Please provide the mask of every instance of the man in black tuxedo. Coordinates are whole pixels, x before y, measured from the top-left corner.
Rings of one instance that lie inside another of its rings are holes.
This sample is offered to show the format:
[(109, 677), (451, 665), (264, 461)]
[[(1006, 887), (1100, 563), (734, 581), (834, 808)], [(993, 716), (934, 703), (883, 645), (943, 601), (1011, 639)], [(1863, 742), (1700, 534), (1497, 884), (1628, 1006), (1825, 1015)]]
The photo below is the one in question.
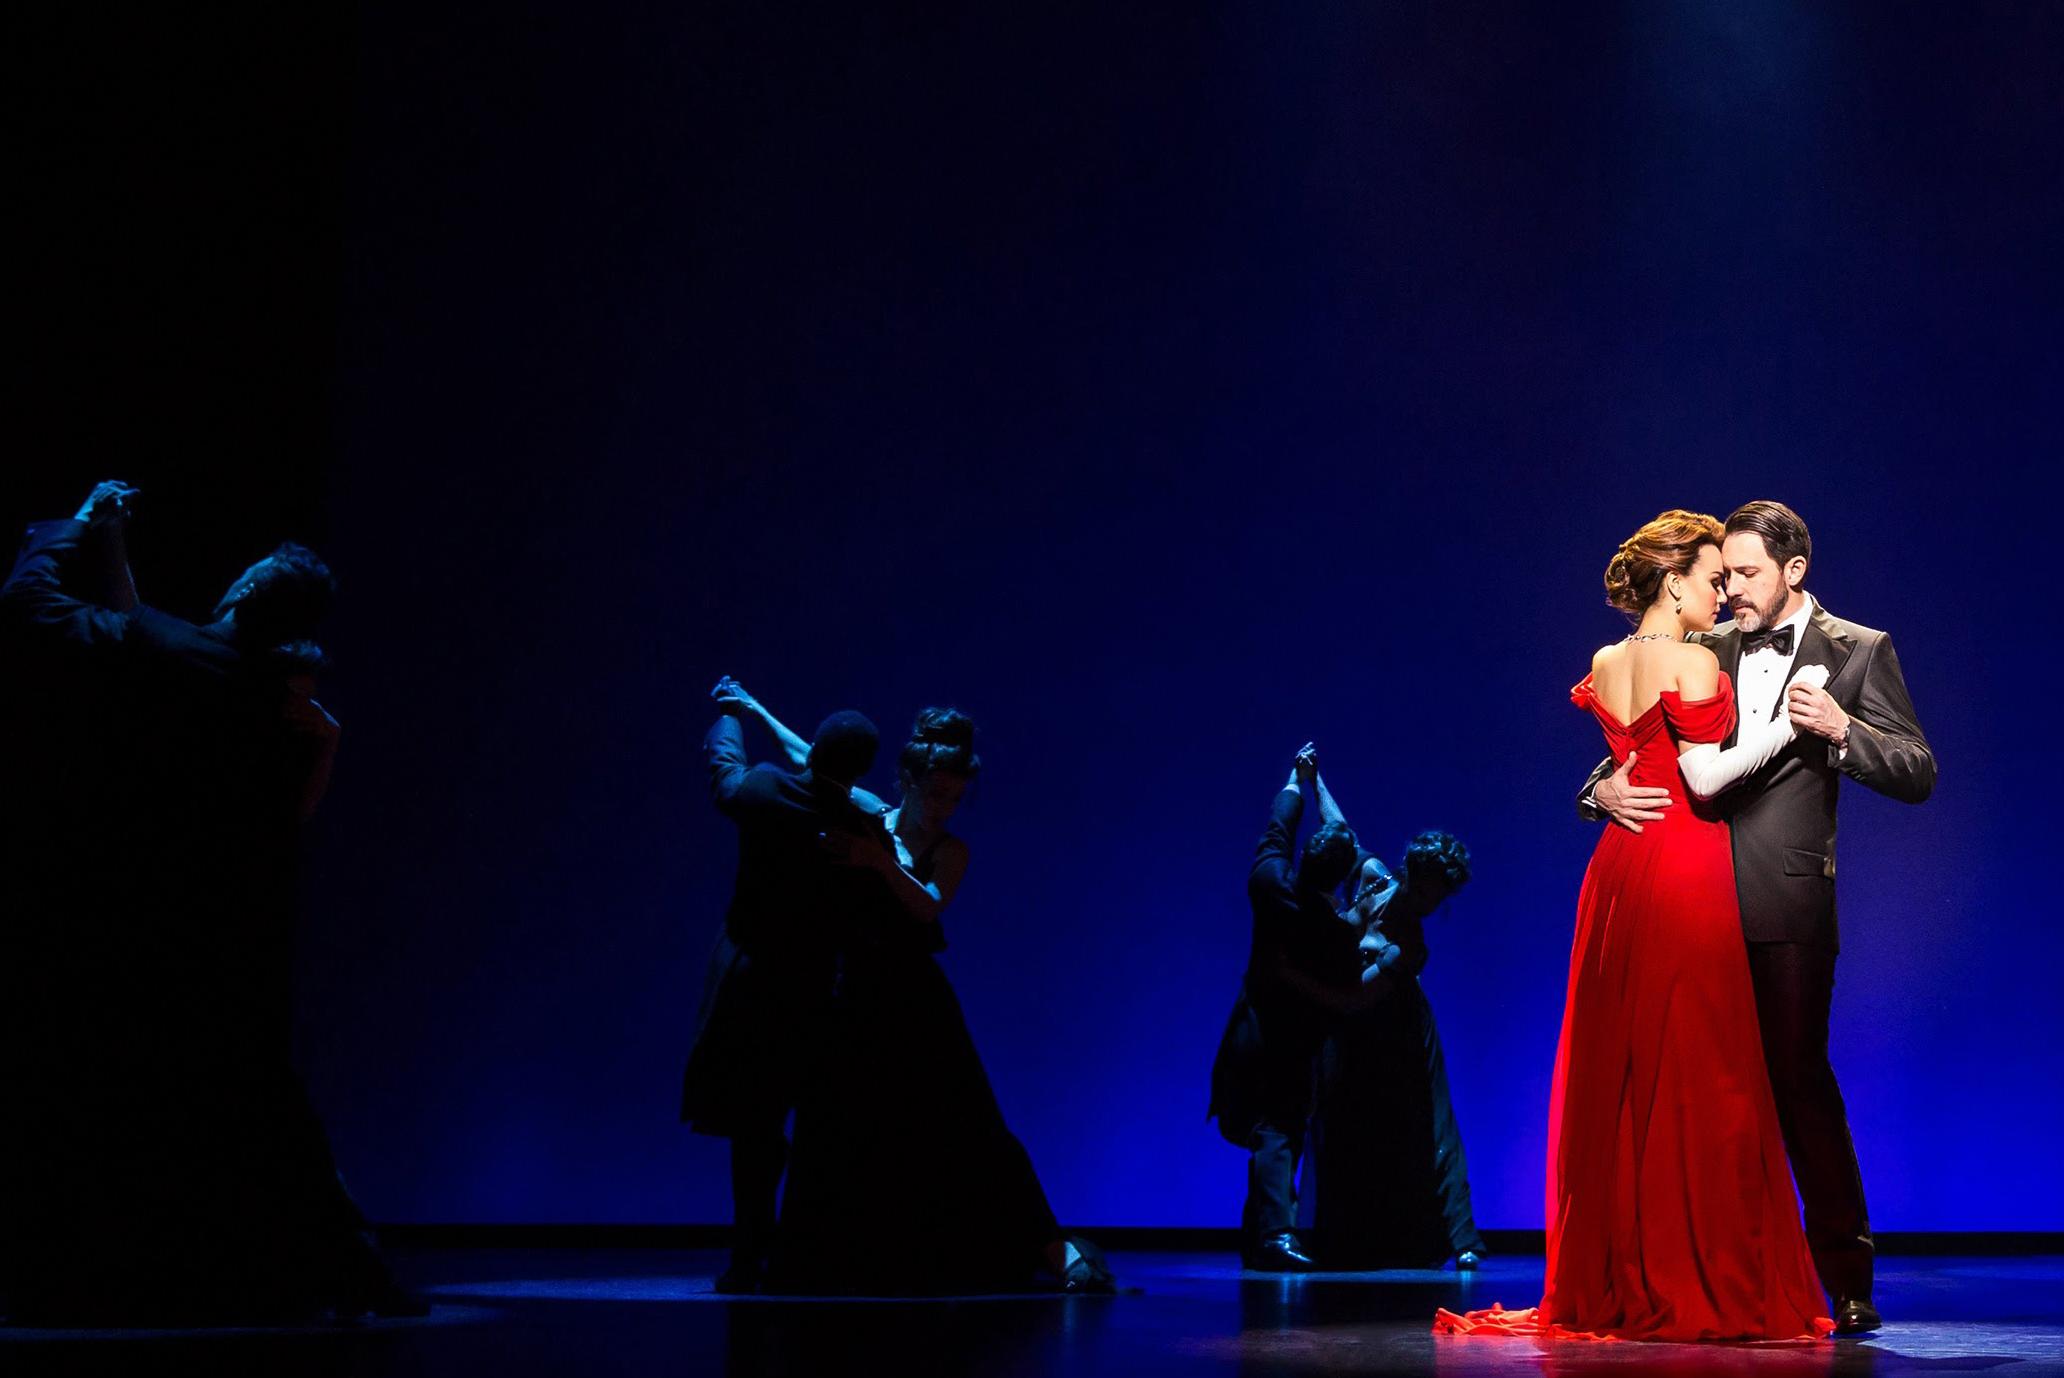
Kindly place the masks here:
[[(1839, 1334), (1878, 1329), (1880, 1318), (1872, 1303), (1873, 1251), (1861, 1179), (1840, 1091), (1828, 1055), (1829, 1018), (1838, 945), (1835, 893), (1836, 801), (1843, 775), (1901, 802), (1922, 803), (1933, 789), (1937, 766), (1914, 711), (1889, 635), (1827, 614), (1803, 589), (1812, 554), (1810, 535), (1798, 515), (1781, 503), (1758, 500), (1730, 515), (1722, 551), (1733, 623), (1704, 639), (1737, 689), (1739, 718), (1788, 712), (1800, 735), (1774, 762), (1721, 798), (1731, 826), (1735, 872), (1767, 1066), (1816, 1264), (1832, 1300)], [(1595, 771), (1579, 801), (1587, 819), (1610, 818), (1636, 832), (1671, 802), (1667, 792), (1630, 786), (1628, 764), (1613, 772), (1609, 759)], [(1825, 688), (1791, 682), (1806, 664), (1828, 667)]]
[[(1320, 778), (1315, 750), (1308, 744), (1298, 754), (1289, 779), (1278, 792), (1248, 880), (1252, 930), (1248, 966), (1214, 1061), (1209, 1111), (1225, 1138), (1251, 1155), (1242, 1224), (1243, 1264), (1256, 1271), (1301, 1272), (1316, 1267), (1295, 1233), (1297, 1206), (1296, 1180), (1313, 1106), (1317, 1060), (1325, 1039), (1341, 1016), (1356, 1008), (1361, 987), (1360, 916), (1336, 909), (1332, 894), (1359, 863), (1356, 839)], [(1295, 842), (1307, 790), (1316, 795), (1322, 822), (1298, 853)]]
[(878, 753), (878, 732), (858, 712), (838, 712), (823, 721), (798, 770), (747, 762), (740, 716), (757, 706), (728, 678), (715, 691), (722, 713), (706, 735), (705, 752), (715, 804), (739, 829), (739, 864), (723, 933), (713, 954), (696, 1036), (684, 1076), (682, 1119), (697, 1132), (730, 1138), (734, 1228), (731, 1266), (717, 1281), (720, 1292), (760, 1291), (776, 1225), (779, 1189), (787, 1158), (786, 1123), (800, 1096), (824, 1030), (842, 949), (890, 900), (878, 871), (846, 861), (838, 845), (890, 847), (878, 799), (854, 787)]
[(14, 1113), (4, 1139), (5, 1302), (15, 1320), (130, 1323), (293, 1319), (315, 1314), (420, 1313), (422, 1303), (394, 1287), (336, 1173), (324, 1135), (290, 1062), (291, 958), (298, 831), (324, 780), (337, 726), (308, 694), (319, 653), (309, 640), (335, 592), (328, 568), (306, 548), (285, 545), (238, 576), (206, 624), (195, 624), (138, 601), (121, 540), (136, 494), (124, 484), (102, 483), (73, 519), (32, 526), (0, 600), (19, 685), (9, 743), (6, 1074)]

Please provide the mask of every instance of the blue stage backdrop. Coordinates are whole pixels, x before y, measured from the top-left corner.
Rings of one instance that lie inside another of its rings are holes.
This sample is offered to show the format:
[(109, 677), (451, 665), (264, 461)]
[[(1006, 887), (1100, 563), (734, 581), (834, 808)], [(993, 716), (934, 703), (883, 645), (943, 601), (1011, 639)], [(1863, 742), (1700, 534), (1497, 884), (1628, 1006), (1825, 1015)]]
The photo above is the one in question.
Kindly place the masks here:
[(945, 957), (1003, 1104), (1064, 1219), (1082, 1224), (1231, 1225), (1244, 1164), (1204, 1120), (1208, 1067), (1247, 949), (1244, 872), (1273, 791), (1308, 737), (1354, 824), (1383, 852), (1434, 826), (1470, 844), (1478, 877), (1432, 927), (1429, 972), (1484, 1225), (1540, 1225), (1545, 1103), (1577, 889), (1595, 834), (1571, 804), (1603, 741), (1566, 692), (1623, 626), (1600, 584), (1615, 543), (1660, 508), (1784, 498), (1813, 526), (1812, 592), (1837, 614), (1892, 631), (1942, 775), (1924, 807), (1844, 791), (1835, 1052), (1879, 1229), (2064, 1229), (2059, 1100), (2052, 609), (2060, 360), (2060, 19), (2041, 6), (1693, 4), (1003, 8), (586, 5), (368, 11), (361, 22), (329, 529), (345, 591), (329, 698), (346, 727), (333, 797), (318, 824), (303, 972), (303, 1054), (347, 1177), (383, 1221), (718, 1222), (728, 1217), (723, 1147), (677, 1125), (678, 1076), (733, 869), (733, 830), (708, 805), (698, 750), (713, 680), (734, 673), (800, 730), (849, 705), (899, 736), (922, 705), (957, 704), (979, 721), (987, 772), (959, 824), (974, 854)]

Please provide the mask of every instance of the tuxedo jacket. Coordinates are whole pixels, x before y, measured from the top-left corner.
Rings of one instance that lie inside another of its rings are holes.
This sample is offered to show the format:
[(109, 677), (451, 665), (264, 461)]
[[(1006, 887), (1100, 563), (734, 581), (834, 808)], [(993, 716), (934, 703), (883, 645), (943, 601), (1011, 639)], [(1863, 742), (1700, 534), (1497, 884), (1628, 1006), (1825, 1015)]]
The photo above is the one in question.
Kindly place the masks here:
[(4, 855), (12, 919), (8, 950), (49, 989), (37, 998), (91, 1011), (71, 1021), (111, 1043), (153, 1047), (161, 1059), (189, 1058), (196, 1067), (232, 1043), (243, 1057), (260, 1046), (284, 1056), (301, 791), (313, 748), (281, 718), (288, 677), (269, 654), (248, 654), (225, 623), (200, 625), (144, 604), (120, 611), (104, 606), (84, 524), (55, 520), (32, 526), (0, 595), (14, 718), (4, 726), (8, 747)]
[(1285, 989), (1276, 973), (1279, 963), (1287, 963), (1311, 978), (1352, 990), (1359, 975), (1358, 933), (1339, 918), (1329, 895), (1315, 893), (1298, 886), (1296, 836), (1302, 803), (1300, 791), (1281, 789), (1272, 805), (1269, 822), (1258, 845), (1248, 884), (1253, 921), (1246, 981), (1248, 997), (1264, 1005), (1302, 1006), (1302, 999)]
[(17, 783), (38, 809), (68, 788), (81, 794), (103, 855), (120, 858), (124, 842), (158, 854), (158, 861), (189, 872), (182, 879), (199, 884), (246, 860), (252, 845), (277, 846), (297, 832), (299, 791), (310, 749), (280, 718), (288, 678), (270, 658), (253, 656), (237, 643), (227, 622), (199, 625), (144, 604), (120, 612), (99, 603), (84, 548), (89, 528), (75, 520), (32, 525), (0, 596), (7, 637), (25, 719), (14, 728), (44, 735), (40, 746), (53, 758), (50, 774)]
[(246, 664), (225, 623), (198, 625), (143, 604), (121, 612), (101, 605), (82, 564), (89, 527), (76, 520), (44, 521), (30, 526), (0, 597), (6, 611), (12, 640), (19, 651), (33, 655), (40, 651), (58, 658), (49, 664), (98, 672), (103, 677), (123, 673), (145, 690), (183, 692), (187, 698), (227, 681)]
[[(1730, 824), (1735, 874), (1745, 937), (1749, 942), (1806, 944), (1837, 951), (1839, 944), (1835, 894), (1837, 798), (1844, 775), (1899, 802), (1920, 803), (1930, 795), (1936, 779), (1936, 762), (1918, 722), (1889, 634), (1829, 615), (1817, 602), (1804, 630), (1790, 674), (1814, 663), (1828, 668), (1827, 692), (1852, 719), (1846, 753), (1821, 737), (1802, 733), (1773, 761), (1715, 801)], [(1731, 682), (1737, 677), (1742, 651), (1741, 629), (1733, 625), (1697, 639), (1713, 651)], [(1586, 818), (1604, 818), (1591, 799), (1591, 790), (1614, 766), (1608, 758), (1588, 781), (1580, 802)], [(1741, 713), (1772, 717), (1786, 711), (1783, 686), (1771, 704), (1740, 702)]]
[(894, 902), (880, 876), (863, 868), (834, 865), (823, 852), (818, 836), (831, 830), (859, 834), (887, 848), (889, 843), (874, 800), (863, 792), (845, 790), (771, 764), (748, 765), (739, 720), (720, 716), (706, 736), (705, 753), (715, 805), (739, 827), (739, 857), (734, 892), (726, 916), (726, 936), (752, 960), (830, 972), (841, 951), (882, 923)]

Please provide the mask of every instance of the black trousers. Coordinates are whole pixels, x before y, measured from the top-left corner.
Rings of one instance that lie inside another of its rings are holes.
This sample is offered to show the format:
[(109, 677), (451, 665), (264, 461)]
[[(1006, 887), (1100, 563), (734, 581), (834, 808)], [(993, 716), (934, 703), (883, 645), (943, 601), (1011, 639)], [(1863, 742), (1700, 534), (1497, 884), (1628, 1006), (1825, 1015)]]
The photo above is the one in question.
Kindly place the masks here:
[[(1229, 1073), (1218, 1109), (1224, 1126), (1227, 1113), (1238, 1113), (1251, 1127), (1244, 1142), (1250, 1153), (1242, 1226), (1244, 1243), (1250, 1247), (1296, 1228), (1298, 1213), (1297, 1179), (1315, 1103), (1317, 1062), (1326, 1030), (1295, 1005), (1251, 1004), (1243, 1021), (1237, 1010), (1220, 1055)], [(1228, 1111), (1231, 1102), (1238, 1102), (1238, 1112)]]
[(733, 1208), (732, 1257), (734, 1263), (749, 1268), (763, 1265), (772, 1251), (778, 1217), (779, 1195), (789, 1149), (782, 1120), (742, 1129), (731, 1137), (730, 1161)]
[(1748, 951), (1764, 1051), (1780, 1124), (1803, 1207), (1806, 1235), (1824, 1287), (1835, 1298), (1869, 1299), (1873, 1285), (1874, 1253), (1861, 1178), (1842, 1096), (1828, 1055), (1829, 1023), (1837, 954), (1828, 949), (1793, 943), (1749, 943)]
[(1252, 1247), (1296, 1228), (1298, 1203), (1296, 1181), (1305, 1141), (1305, 1127), (1301, 1121), (1291, 1125), (1262, 1122), (1251, 1135), (1247, 1190), (1242, 1221), (1243, 1243)]
[(1251, 1247), (1296, 1228), (1298, 1216), (1297, 1180), (1314, 1106), (1318, 1040), (1315, 1034), (1300, 1027), (1284, 1029), (1279, 1022), (1271, 1037), (1263, 1039), (1257, 1116), (1247, 1144), (1249, 1151), (1248, 1181), (1242, 1221), (1244, 1243)]

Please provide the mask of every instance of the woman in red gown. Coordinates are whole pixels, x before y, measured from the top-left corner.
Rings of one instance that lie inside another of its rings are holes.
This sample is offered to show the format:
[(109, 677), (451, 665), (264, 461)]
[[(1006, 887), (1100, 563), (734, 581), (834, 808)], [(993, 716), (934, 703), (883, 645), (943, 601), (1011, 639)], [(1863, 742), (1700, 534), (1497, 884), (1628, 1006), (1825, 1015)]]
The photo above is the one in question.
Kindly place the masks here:
[(1572, 700), (1597, 718), (1616, 761), (1632, 760), (1637, 784), (1689, 788), (1695, 802), (1670, 808), (1640, 832), (1608, 827), (1598, 844), (1582, 885), (1550, 1105), (1545, 1290), (1537, 1308), (1440, 1314), (1435, 1332), (1686, 1341), (1809, 1339), (1831, 1331), (1807, 1245), (1762, 1053), (1726, 826), (1707, 800), (1772, 759), (1792, 738), (1790, 720), (1745, 724), (1736, 747), (1719, 748), (1736, 726), (1735, 694), (1710, 651), (1683, 638), (1712, 628), (1721, 604), (1720, 522), (1703, 514), (1671, 510), (1641, 528), (1617, 552), (1605, 576), (1611, 602), (1639, 621), (1632, 636), (1600, 651)]

